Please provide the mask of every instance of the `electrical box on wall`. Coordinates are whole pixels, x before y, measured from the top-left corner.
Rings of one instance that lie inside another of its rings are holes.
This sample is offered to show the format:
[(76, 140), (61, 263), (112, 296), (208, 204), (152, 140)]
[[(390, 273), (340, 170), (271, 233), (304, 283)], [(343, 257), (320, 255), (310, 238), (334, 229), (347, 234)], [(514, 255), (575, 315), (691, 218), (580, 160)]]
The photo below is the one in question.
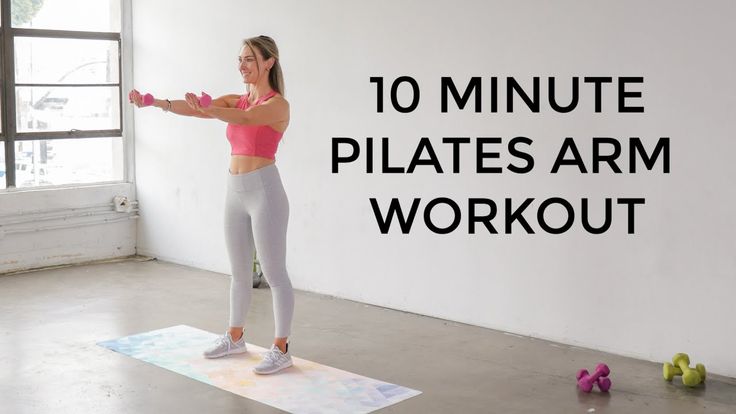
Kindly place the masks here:
[(127, 196), (115, 196), (113, 202), (114, 200), (115, 207), (115, 211), (128, 213), (128, 212), (132, 211), (132, 206)]

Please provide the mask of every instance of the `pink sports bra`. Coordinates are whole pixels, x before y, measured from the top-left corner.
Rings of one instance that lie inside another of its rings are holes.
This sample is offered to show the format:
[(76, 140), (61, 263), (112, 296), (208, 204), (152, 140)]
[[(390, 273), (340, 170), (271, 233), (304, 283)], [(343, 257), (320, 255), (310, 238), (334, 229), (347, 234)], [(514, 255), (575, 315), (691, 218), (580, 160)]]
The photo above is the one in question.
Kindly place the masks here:
[[(271, 159), (275, 160), (275, 155), (278, 145), (283, 133), (278, 131), (267, 125), (245, 125), (228, 123), (226, 133), (227, 138), (231, 145), (231, 155), (252, 155)], [(249, 107), (248, 102), (249, 93), (242, 96), (237, 104), (237, 108), (245, 110)], [(272, 91), (254, 103), (254, 106), (274, 96), (276, 92)]]

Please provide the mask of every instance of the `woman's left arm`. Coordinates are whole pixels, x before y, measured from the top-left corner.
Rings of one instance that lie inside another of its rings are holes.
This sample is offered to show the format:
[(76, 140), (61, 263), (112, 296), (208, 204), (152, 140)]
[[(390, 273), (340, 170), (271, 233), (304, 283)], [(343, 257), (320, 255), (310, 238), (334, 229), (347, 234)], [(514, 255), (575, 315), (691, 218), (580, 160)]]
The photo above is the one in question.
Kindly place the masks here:
[(289, 104), (284, 98), (273, 98), (263, 103), (245, 110), (234, 108), (226, 108), (211, 106), (207, 108), (198, 107), (201, 113), (205, 114), (228, 123), (244, 125), (267, 125), (286, 120), (289, 118)]

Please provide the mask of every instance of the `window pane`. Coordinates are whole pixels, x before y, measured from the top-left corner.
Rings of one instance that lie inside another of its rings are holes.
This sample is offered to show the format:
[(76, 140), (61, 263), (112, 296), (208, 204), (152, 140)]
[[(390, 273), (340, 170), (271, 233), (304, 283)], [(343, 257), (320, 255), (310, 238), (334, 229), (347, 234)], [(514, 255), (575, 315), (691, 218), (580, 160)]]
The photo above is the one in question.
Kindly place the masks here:
[(118, 42), (107, 40), (63, 39), (16, 37), (15, 42), (15, 74), (17, 83), (58, 83), (65, 84), (96, 83), (119, 83)]
[(119, 87), (113, 87), (16, 87), (17, 125), (17, 132), (59, 131), (68, 131), (72, 129), (85, 130), (97, 130), (116, 129), (120, 128), (120, 107), (118, 94)]
[(12, 27), (46, 29), (106, 32), (120, 32), (120, 0), (15, 0), (11, 2)]
[(20, 188), (24, 187), (117, 181), (123, 181), (123, 151), (122, 138), (118, 137), (105, 138), (65, 139), (25, 141), (15, 142), (16, 156), (16, 187)]

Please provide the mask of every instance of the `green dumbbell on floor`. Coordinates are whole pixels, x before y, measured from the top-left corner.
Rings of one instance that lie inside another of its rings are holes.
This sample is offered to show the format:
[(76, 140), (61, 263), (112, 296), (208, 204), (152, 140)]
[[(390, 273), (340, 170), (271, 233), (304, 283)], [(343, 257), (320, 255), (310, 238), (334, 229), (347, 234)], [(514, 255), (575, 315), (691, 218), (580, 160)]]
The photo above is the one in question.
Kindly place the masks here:
[(253, 288), (268, 287), (268, 283), (262, 272), (261, 268), (260, 263), (257, 257), (257, 252), (254, 248), (253, 267), (253, 285), (252, 283)]
[(684, 385), (693, 387), (705, 381), (706, 375), (706, 370), (703, 364), (697, 364), (695, 370), (689, 367), (690, 362), (688, 354), (678, 353), (672, 358), (672, 364), (666, 362), (663, 367), (663, 375), (665, 380), (670, 381), (676, 376), (682, 376), (682, 381)]

